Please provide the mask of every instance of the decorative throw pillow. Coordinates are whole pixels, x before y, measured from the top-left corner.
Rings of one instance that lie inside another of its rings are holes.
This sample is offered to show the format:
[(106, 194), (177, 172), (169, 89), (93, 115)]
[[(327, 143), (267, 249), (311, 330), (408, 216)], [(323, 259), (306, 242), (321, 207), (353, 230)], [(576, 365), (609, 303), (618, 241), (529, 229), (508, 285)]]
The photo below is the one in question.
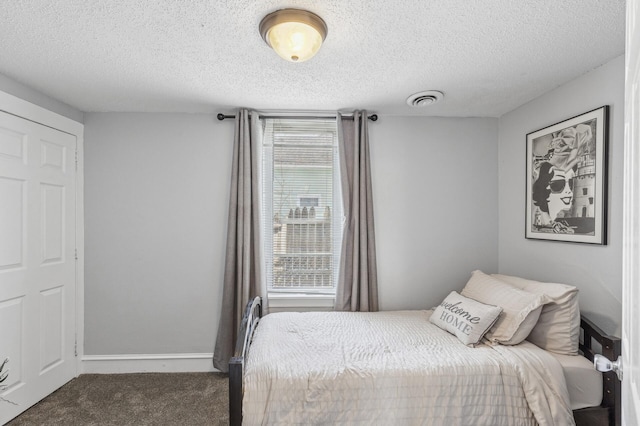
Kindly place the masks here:
[(496, 321), (503, 309), (499, 307), (485, 304), (462, 296), (453, 290), (434, 311), (429, 320), (440, 328), (453, 334), (463, 343), (468, 346), (475, 346)]
[(515, 345), (525, 340), (537, 322), (543, 305), (548, 301), (546, 296), (532, 293), (519, 289), (477, 270), (473, 272), (470, 279), (460, 294), (483, 303), (503, 307), (503, 312), (498, 320), (491, 329), (486, 336), (491, 342), (506, 345)]
[(566, 355), (578, 355), (578, 349), (580, 329), (580, 313), (578, 301), (578, 289), (574, 286), (565, 284), (541, 282), (512, 276), (493, 274), (492, 276), (515, 287), (533, 293), (545, 295), (549, 300), (543, 307), (538, 321), (527, 338), (531, 342), (544, 349), (553, 352)]

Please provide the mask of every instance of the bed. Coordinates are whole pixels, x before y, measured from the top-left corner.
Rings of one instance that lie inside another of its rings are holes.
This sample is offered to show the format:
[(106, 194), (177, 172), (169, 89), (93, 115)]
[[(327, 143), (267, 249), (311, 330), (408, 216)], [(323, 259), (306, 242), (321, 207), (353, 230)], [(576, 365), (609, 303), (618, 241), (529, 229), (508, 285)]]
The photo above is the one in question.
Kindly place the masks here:
[(443, 330), (429, 319), (439, 310), (364, 313), (334, 312), (281, 313), (262, 316), (260, 299), (256, 298), (247, 304), (234, 356), (230, 362), (230, 420), (232, 425), (247, 424), (440, 424), (445, 421), (452, 424), (570, 424), (587, 425), (620, 425), (620, 383), (612, 372), (602, 375), (593, 369), (591, 362), (598, 351), (615, 360), (620, 350), (620, 340), (606, 335), (586, 318), (580, 318), (579, 349), (582, 357), (549, 352), (527, 341), (512, 345), (488, 344), (486, 334), (482, 342), (463, 344), (453, 333)]

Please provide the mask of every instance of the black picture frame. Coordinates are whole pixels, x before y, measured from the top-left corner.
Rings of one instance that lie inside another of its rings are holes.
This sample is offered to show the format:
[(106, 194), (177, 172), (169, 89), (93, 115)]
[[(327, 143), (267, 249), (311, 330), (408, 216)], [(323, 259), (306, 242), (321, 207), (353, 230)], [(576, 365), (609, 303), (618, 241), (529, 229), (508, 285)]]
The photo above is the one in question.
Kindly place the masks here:
[(527, 134), (526, 139), (526, 197), (525, 238), (533, 239), (605, 245), (607, 234), (607, 201), (608, 127), (609, 105), (601, 107)]

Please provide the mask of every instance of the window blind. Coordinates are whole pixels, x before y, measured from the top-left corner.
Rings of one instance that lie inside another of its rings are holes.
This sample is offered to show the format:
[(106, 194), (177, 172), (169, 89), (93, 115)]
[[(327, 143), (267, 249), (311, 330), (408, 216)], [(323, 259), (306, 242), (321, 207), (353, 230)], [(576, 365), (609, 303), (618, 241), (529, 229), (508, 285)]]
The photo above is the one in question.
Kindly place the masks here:
[(270, 291), (321, 292), (330, 293), (335, 292), (342, 231), (342, 206), (340, 190), (336, 119), (269, 118), (264, 119), (263, 162), (263, 212), (267, 285)]

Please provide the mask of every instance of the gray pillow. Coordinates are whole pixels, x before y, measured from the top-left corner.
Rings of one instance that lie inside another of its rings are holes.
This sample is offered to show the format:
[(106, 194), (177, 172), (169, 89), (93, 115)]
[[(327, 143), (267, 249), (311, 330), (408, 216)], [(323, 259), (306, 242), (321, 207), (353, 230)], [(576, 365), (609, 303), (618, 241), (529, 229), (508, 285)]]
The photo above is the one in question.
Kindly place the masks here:
[(463, 296), (453, 290), (444, 300), (440, 305), (436, 307), (429, 321), (444, 330), (453, 334), (463, 343), (468, 346), (473, 346), (477, 345), (485, 334), (497, 320), (503, 309), (499, 307), (485, 304)]
[(497, 322), (487, 334), (487, 339), (494, 343), (506, 345), (515, 345), (525, 340), (538, 321), (543, 305), (549, 301), (545, 294), (535, 294), (516, 288), (509, 284), (476, 270), (462, 291), (462, 295), (483, 303), (499, 306), (503, 308), (503, 312)]
[(545, 295), (549, 300), (543, 307), (538, 321), (527, 338), (527, 340), (548, 351), (566, 355), (578, 355), (578, 348), (580, 329), (580, 312), (578, 302), (578, 289), (574, 286), (565, 284), (541, 282), (512, 276), (492, 274), (493, 277), (528, 292)]

